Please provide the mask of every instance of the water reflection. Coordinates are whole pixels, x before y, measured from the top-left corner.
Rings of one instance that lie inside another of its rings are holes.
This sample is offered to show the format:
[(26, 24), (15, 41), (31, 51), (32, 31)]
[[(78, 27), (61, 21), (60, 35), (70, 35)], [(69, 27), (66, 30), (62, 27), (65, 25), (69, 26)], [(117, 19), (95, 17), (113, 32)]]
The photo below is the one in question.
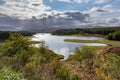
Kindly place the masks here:
[[(48, 44), (48, 48), (52, 50), (57, 54), (63, 55), (65, 60), (66, 59), (70, 56), (69, 55), (75, 54), (74, 53), (75, 48), (78, 48), (85, 45), (90, 46), (107, 46), (105, 44), (91, 43), (88, 44), (84, 43), (78, 43), (68, 42), (64, 42), (64, 39), (75, 39), (90, 40), (96, 40), (101, 39), (103, 38), (95, 37), (90, 37), (78, 36), (80, 37), (76, 36), (60, 36), (52, 35), (48, 33), (37, 33), (37, 35), (36, 33), (32, 39), (33, 41), (37, 41), (44, 40), (46, 44), (47, 46)], [(37, 47), (39, 47), (39, 44), (34, 45)]]

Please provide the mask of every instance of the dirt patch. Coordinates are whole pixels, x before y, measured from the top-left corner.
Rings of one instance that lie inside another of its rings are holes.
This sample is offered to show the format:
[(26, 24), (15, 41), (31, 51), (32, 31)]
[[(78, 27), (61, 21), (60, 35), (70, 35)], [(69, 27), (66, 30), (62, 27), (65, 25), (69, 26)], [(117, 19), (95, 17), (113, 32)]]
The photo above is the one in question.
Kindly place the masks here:
[(120, 56), (120, 47), (110, 47), (108, 48), (103, 50), (104, 55), (105, 54), (109, 53), (113, 53), (119, 56)]

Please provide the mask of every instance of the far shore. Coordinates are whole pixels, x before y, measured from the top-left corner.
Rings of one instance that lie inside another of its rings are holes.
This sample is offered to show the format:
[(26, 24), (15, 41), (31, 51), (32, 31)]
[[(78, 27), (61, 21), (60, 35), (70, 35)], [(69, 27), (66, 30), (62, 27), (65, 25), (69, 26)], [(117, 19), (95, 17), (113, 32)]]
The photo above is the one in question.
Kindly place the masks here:
[(86, 40), (74, 39), (67, 39), (63, 40), (66, 42), (70, 42), (83, 43), (98, 43), (107, 44), (109, 46), (120, 46), (120, 41), (107, 40), (106, 39), (104, 40)]

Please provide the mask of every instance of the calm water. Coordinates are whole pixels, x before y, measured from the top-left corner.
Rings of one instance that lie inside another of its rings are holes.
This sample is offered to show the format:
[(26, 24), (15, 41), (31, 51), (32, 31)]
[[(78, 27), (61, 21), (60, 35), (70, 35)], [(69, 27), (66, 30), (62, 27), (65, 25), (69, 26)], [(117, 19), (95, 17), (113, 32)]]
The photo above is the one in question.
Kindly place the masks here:
[[(70, 56), (69, 55), (75, 54), (74, 53), (75, 48), (80, 48), (80, 47), (85, 45), (88, 46), (108, 46), (106, 44), (92, 43), (78, 43), (68, 42), (64, 42), (64, 39), (75, 39), (90, 40), (98, 40), (103, 38), (96, 37), (92, 37), (78, 36), (60, 36), (52, 35), (48, 33), (38, 33), (32, 36), (35, 36), (31, 39), (34, 41), (37, 41), (44, 40), (49, 49), (52, 50), (57, 54), (63, 55), (65, 60), (66, 59)], [(35, 44), (36, 47), (40, 46), (38, 45), (40, 44)]]

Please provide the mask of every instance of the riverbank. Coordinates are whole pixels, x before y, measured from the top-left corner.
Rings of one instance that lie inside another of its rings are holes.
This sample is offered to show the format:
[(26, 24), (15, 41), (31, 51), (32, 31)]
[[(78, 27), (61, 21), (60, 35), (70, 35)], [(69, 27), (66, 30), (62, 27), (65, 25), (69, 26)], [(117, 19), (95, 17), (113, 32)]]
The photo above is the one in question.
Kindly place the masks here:
[(86, 33), (82, 34), (76, 34), (66, 35), (69, 36), (82, 36), (91, 37), (95, 36), (93, 37), (105, 37), (103, 35), (97, 34), (91, 34)]
[(108, 40), (104, 39), (106, 40), (86, 40), (74, 39), (66, 39), (63, 41), (67, 42), (71, 42), (80, 43), (98, 43), (107, 44), (109, 46), (120, 46), (120, 41), (116, 41)]

